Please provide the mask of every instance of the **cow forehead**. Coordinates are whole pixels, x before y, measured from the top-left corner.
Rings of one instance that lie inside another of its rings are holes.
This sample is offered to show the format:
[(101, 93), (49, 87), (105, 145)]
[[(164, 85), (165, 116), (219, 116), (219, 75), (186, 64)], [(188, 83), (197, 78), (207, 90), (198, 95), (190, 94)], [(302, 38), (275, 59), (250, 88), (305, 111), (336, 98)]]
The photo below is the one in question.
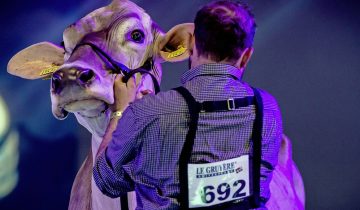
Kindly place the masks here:
[(67, 50), (71, 51), (75, 46), (78, 43), (88, 34), (101, 31), (108, 28), (120, 17), (130, 15), (134, 15), (142, 19), (147, 20), (145, 26), (151, 27), (151, 20), (148, 14), (141, 8), (134, 3), (130, 1), (124, 0), (115, 0), (107, 6), (97, 9), (87, 15), (64, 30), (63, 39)]

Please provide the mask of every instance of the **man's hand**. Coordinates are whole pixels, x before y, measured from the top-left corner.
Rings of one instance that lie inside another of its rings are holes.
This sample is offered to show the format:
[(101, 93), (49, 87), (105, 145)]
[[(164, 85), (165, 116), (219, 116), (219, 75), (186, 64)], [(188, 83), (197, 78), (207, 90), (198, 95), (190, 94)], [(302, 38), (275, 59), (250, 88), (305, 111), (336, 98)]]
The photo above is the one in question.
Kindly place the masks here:
[(116, 75), (114, 85), (114, 104), (109, 107), (114, 111), (124, 111), (129, 104), (129, 103), (134, 101), (136, 96), (137, 88), (136, 81), (134, 77), (135, 76), (131, 77), (130, 78), (125, 84), (122, 79), (124, 77), (120, 75)]
[[(125, 84), (123, 81), (123, 76), (119, 75), (116, 75), (114, 85), (114, 104), (110, 105), (110, 107), (113, 112), (117, 111), (121, 111), (121, 112), (125, 110), (129, 104), (129, 103), (134, 101), (136, 96), (137, 88), (135, 77), (130, 77), (130, 78)], [(116, 128), (117, 127), (118, 119), (120, 118), (113, 118), (110, 122), (108, 126), (102, 141), (100, 145), (97, 153), (96, 158), (103, 152), (111, 140), (112, 138), (112, 134)]]

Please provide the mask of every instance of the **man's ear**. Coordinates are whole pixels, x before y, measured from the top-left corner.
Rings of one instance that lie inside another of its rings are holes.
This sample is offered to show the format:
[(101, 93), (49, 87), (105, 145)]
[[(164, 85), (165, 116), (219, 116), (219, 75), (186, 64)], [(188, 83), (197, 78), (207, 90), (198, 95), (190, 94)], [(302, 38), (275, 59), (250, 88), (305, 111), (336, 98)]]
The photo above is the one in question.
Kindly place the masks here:
[(241, 56), (236, 63), (236, 67), (239, 67), (237, 68), (242, 69), (246, 67), (253, 53), (254, 50), (251, 46), (250, 48), (246, 48), (241, 55)]
[(194, 23), (186, 23), (177, 25), (170, 30), (164, 35), (159, 38), (155, 45), (156, 53), (158, 57), (160, 57), (161, 61), (170, 62), (176, 62), (185, 60), (189, 58), (192, 49), (191, 42), (194, 32)]
[(42, 42), (37, 44), (30, 46), (22, 50), (12, 57), (8, 64), (7, 69), (8, 73), (27, 79), (32, 79), (47, 78), (51, 77), (52, 73), (56, 71), (64, 62), (64, 49), (51, 43), (47, 42)]

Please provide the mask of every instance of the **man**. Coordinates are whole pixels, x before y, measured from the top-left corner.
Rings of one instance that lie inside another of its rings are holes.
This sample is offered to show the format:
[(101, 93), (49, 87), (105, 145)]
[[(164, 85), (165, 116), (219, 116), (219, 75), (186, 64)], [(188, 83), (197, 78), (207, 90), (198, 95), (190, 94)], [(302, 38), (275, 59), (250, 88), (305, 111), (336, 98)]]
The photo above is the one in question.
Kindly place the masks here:
[[(116, 97), (122, 104), (115, 104), (115, 110), (125, 110), (118, 122), (118, 116), (112, 120), (103, 144), (100, 149), (94, 169), (94, 178), (101, 191), (111, 197), (116, 197), (135, 189), (137, 197), (137, 209), (182, 209), (206, 207), (210, 209), (266, 209), (265, 204), (270, 196), (269, 185), (277, 159), (282, 130), (282, 124), (279, 110), (274, 98), (264, 91), (258, 91), (240, 80), (253, 51), (252, 45), (256, 26), (253, 16), (244, 4), (227, 1), (217, 1), (204, 6), (197, 14), (195, 20), (195, 28), (189, 65), (191, 69), (182, 76), (183, 85), (186, 89), (163, 92), (155, 96), (147, 96), (130, 104), (134, 97), (134, 81), (130, 80), (127, 84), (117, 82), (115, 87)], [(261, 158), (261, 177), (260, 174), (260, 156)], [(192, 100), (192, 95), (197, 102)], [(124, 102), (124, 97), (129, 100)], [(105, 148), (109, 140), (109, 146)]]

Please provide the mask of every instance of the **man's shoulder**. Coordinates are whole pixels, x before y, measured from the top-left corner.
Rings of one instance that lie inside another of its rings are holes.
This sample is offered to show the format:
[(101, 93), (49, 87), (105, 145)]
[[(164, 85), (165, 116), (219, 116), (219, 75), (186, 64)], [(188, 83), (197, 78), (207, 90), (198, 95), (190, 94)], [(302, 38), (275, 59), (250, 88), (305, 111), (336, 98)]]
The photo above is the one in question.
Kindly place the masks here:
[(179, 94), (174, 90), (168, 90), (170, 91), (165, 91), (161, 92), (156, 95), (150, 95), (150, 94), (145, 96), (141, 99), (136, 100), (132, 103), (130, 105), (132, 108), (134, 112), (138, 117), (156, 115), (169, 114), (181, 112), (186, 112), (186, 106), (185, 102)]
[(262, 98), (263, 102), (264, 109), (269, 110), (279, 111), (279, 107), (278, 103), (276, 99), (273, 95), (266, 91), (262, 89), (258, 88), (255, 88), (259, 91)]

